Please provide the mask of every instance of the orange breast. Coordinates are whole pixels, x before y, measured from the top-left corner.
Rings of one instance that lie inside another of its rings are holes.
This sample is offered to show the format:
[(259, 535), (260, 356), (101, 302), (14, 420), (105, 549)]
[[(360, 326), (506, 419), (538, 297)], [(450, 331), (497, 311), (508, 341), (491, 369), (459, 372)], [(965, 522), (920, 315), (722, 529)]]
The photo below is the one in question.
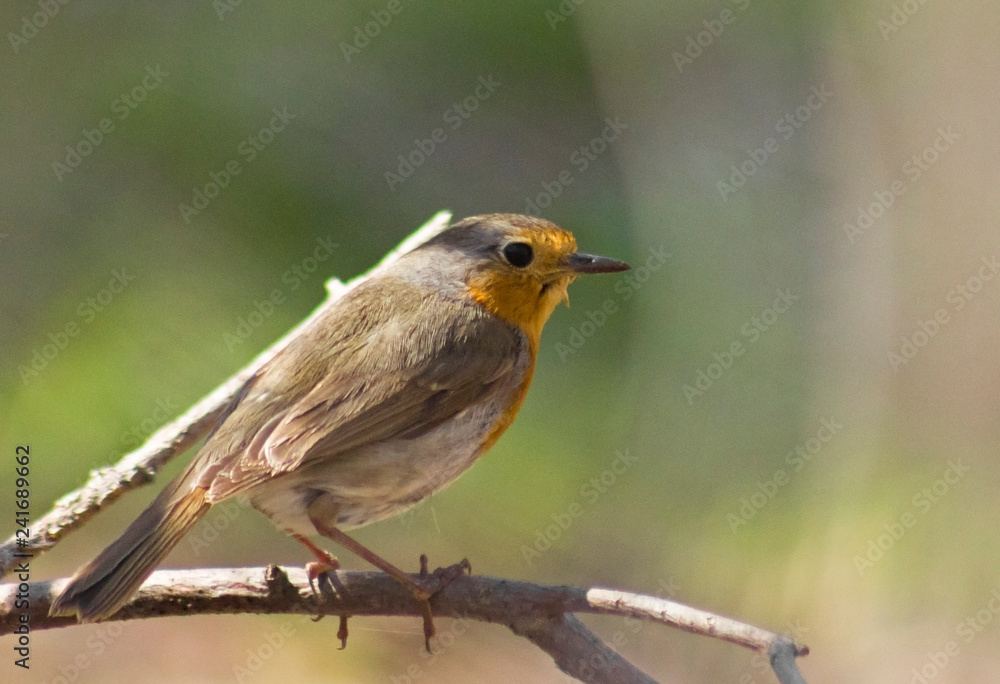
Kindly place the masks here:
[(532, 348), (530, 364), (526, 370), (523, 381), (513, 396), (509, 406), (501, 415), (493, 427), (485, 436), (480, 446), (479, 454), (485, 453), (491, 448), (513, 422), (526, 396), (533, 375), (535, 363), (535, 352)]
[(520, 329), (528, 339), (530, 360), (522, 382), (511, 398), (510, 404), (493, 427), (483, 438), (480, 454), (489, 449), (512, 423), (525, 398), (533, 375), (542, 329), (557, 304), (566, 299), (566, 289), (571, 279), (558, 280), (545, 288), (535, 279), (505, 272), (488, 271), (476, 275), (468, 281), (467, 286), (470, 294), (475, 301), (490, 312)]

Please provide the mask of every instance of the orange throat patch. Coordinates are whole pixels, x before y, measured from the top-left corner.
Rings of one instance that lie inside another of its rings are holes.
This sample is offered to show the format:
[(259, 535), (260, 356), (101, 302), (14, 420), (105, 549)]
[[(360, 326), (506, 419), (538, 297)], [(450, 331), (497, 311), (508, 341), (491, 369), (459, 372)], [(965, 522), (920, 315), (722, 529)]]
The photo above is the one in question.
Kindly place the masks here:
[(478, 274), (469, 281), (467, 286), (473, 299), (491, 313), (517, 327), (528, 337), (533, 357), (537, 354), (542, 329), (560, 301), (569, 302), (567, 288), (573, 279), (570, 275), (559, 279), (544, 287), (532, 279), (487, 273)]
[(533, 376), (542, 328), (560, 301), (568, 301), (567, 287), (574, 278), (568, 276), (543, 287), (532, 279), (498, 276), (494, 273), (485, 273), (473, 278), (468, 283), (469, 291), (474, 300), (490, 312), (520, 329), (528, 339), (530, 347), (530, 362), (522, 382), (509, 406), (483, 440), (479, 454), (486, 453), (513, 422), (525, 398)]

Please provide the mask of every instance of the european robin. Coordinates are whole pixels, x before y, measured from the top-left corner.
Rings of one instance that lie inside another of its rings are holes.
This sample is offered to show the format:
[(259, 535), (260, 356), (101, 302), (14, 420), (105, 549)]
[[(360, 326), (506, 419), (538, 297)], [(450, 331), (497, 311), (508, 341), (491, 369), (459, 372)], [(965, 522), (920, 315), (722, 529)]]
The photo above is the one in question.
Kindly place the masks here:
[(110, 546), (77, 572), (52, 605), (51, 615), (77, 615), (81, 622), (100, 620), (118, 612), (163, 558), (214, 504), (243, 493), (255, 508), (310, 549), (319, 562), (308, 564), (310, 581), (340, 563), (307, 538), (316, 534), (334, 540), (408, 586), (422, 606), (425, 636), (434, 634), (428, 600), (443, 584), (428, 577), (412, 578), (342, 532), (399, 514), (451, 483), (488, 450), (511, 424), (524, 399), (533, 375), (542, 327), (560, 301), (568, 301), (567, 288), (579, 274), (618, 272), (630, 267), (621, 261), (577, 252), (574, 235), (545, 220), (512, 214), (494, 214), (468, 218), (450, 227), (344, 295), (247, 381), (193, 460)]

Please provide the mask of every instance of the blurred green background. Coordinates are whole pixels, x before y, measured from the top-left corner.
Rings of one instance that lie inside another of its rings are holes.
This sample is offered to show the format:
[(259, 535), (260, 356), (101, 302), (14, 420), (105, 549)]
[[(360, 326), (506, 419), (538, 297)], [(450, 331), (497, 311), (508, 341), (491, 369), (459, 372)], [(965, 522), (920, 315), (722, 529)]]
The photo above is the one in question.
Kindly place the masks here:
[[(809, 682), (997, 682), (1000, 676), (997, 468), (1000, 280), (996, 275), (1000, 130), (996, 108), (999, 21), (996, 2), (570, 2), (230, 2), (106, 4), (75, 0), (48, 16), (37, 2), (3, 4), (0, 242), (0, 441), (6, 454), (0, 499), (11, 500), (14, 445), (30, 444), (33, 460), (32, 503), (37, 514), (210, 391), (310, 312), (322, 300), (324, 279), (359, 274), (440, 208), (456, 214), (534, 211), (574, 231), (582, 248), (626, 259), (648, 270), (580, 281), (546, 327), (534, 386), (517, 422), (491, 453), (452, 487), (403, 517), (360, 530), (356, 538), (406, 568), (424, 551), (441, 566), (467, 556), (478, 573), (559, 584), (602, 585), (658, 593), (799, 637), (813, 648), (800, 664)], [(562, 681), (549, 658), (498, 625), (438, 626), (456, 637), (440, 657), (424, 658), (418, 620), (354, 619), (347, 651), (336, 651), (335, 625), (298, 616), (163, 619), (37, 633), (30, 675), (3, 661), (4, 681), (228, 682), (276, 629), (293, 635), (243, 681), (404, 681), (415, 664), (423, 681)], [(671, 682), (770, 682), (774, 676), (744, 649), (654, 626), (586, 617), (585, 621), (656, 678)], [(307, 553), (252, 510), (195, 531), (166, 561), (177, 566), (303, 564)], [(121, 531), (155, 493), (158, 484), (124, 499), (31, 566), (38, 579), (69, 574)], [(565, 530), (553, 526), (576, 504), (583, 510)], [(320, 243), (336, 244), (318, 265), (308, 260)], [(634, 461), (601, 483), (621, 453)], [(253, 315), (275, 289), (281, 302)], [(339, 553), (347, 568), (365, 568), (359, 559)]]

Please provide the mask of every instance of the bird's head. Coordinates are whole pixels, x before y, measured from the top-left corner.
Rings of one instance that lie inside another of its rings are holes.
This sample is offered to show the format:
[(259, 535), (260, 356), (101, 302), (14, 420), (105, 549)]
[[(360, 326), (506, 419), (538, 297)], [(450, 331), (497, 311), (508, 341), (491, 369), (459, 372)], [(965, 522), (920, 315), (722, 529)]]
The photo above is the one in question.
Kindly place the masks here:
[(542, 327), (560, 301), (568, 301), (567, 287), (581, 274), (618, 272), (630, 269), (627, 264), (610, 258), (578, 252), (576, 240), (572, 234), (547, 220), (515, 214), (492, 214), (465, 218), (426, 243), (421, 249), (443, 250), (442, 257), (451, 264), (451, 270), (459, 266), (459, 275), (472, 298), (492, 313), (519, 327), (527, 334), (533, 345), (537, 345)]

